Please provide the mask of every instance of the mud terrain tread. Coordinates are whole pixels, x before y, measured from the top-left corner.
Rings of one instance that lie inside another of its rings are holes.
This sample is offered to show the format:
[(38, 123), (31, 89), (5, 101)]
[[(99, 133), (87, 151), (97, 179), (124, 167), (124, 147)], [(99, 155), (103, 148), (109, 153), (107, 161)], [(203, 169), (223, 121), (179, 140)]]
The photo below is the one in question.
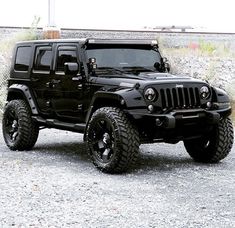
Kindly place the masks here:
[(3, 128), (3, 132), (4, 132), (5, 120), (7, 113), (10, 110), (15, 110), (18, 116), (19, 132), (19, 139), (14, 142), (16, 143), (12, 143), (8, 141), (5, 134), (4, 133), (4, 138), (8, 147), (12, 150), (18, 150), (20, 151), (25, 150), (29, 150), (34, 146), (36, 142), (38, 137), (39, 129), (38, 125), (32, 120), (31, 115), (31, 111), (30, 111), (28, 106), (24, 100), (12, 100), (7, 104), (3, 117), (3, 125), (2, 123)]
[[(117, 139), (118, 151), (118, 159), (115, 159), (115, 161), (104, 167), (100, 167), (96, 160), (94, 158), (90, 152), (90, 154), (94, 163), (96, 167), (100, 169), (104, 172), (113, 173), (120, 173), (124, 172), (137, 160), (139, 152), (139, 147), (140, 141), (138, 131), (132, 123), (128, 119), (125, 114), (119, 108), (111, 107), (104, 107), (95, 111), (92, 117), (88, 126), (88, 132), (90, 128), (90, 123), (95, 120), (98, 115), (106, 115), (111, 121), (116, 131), (118, 131), (119, 138)], [(88, 139), (88, 133), (87, 136)]]
[(233, 144), (233, 140), (234, 136), (233, 131), (233, 127), (231, 119), (227, 118), (225, 119), (223, 119), (218, 126), (218, 141), (216, 153), (214, 155), (211, 159), (211, 162), (217, 162), (225, 158), (229, 153), (232, 148)]
[(209, 163), (216, 163), (223, 159), (228, 155), (231, 150), (233, 143), (234, 136), (233, 131), (233, 127), (232, 122), (230, 118), (225, 118), (227, 119), (222, 119), (219, 123), (219, 124), (214, 127), (211, 137), (211, 145), (209, 145), (207, 149), (200, 145), (202, 145), (202, 140), (200, 139), (188, 140), (184, 142), (186, 150), (193, 159), (198, 162)]

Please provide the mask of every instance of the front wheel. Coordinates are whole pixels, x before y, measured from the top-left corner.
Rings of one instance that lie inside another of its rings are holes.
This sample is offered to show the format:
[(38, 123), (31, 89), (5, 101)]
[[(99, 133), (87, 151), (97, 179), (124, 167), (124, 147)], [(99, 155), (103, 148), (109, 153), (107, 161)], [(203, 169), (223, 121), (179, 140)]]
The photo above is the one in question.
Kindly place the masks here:
[(8, 147), (12, 150), (28, 150), (32, 148), (36, 142), (36, 141), (38, 137), (39, 129), (38, 125), (34, 122), (33, 121), (31, 117), (31, 112), (27, 104), (24, 100), (12, 100), (6, 105), (3, 116), (2, 124), (2, 128), (4, 139)]
[(137, 130), (124, 113), (120, 109), (112, 107), (105, 107), (101, 108), (94, 112), (90, 121), (89, 122), (86, 135), (86, 139), (89, 147), (90, 155), (92, 159), (95, 166), (99, 169), (104, 172), (111, 173), (120, 173), (126, 171), (136, 160), (138, 155), (139, 147), (139, 135)]
[(194, 160), (198, 162), (209, 163), (214, 163), (218, 162), (226, 157), (229, 153), (232, 147), (234, 138), (232, 121), (228, 118), (224, 119), (223, 119), (218, 123), (220, 124), (215, 125), (208, 135), (203, 135), (202, 137), (195, 139), (189, 140), (185, 140), (184, 143), (186, 149), (189, 154)]

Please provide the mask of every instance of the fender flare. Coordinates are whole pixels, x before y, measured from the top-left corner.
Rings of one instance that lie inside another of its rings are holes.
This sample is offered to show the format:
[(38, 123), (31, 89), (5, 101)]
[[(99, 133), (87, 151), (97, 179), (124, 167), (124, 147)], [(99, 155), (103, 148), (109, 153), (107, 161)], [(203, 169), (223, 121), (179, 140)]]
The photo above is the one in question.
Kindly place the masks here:
[(213, 97), (214, 101), (222, 103), (225, 103), (230, 102), (229, 96), (228, 95), (225, 91), (221, 89), (216, 87), (212, 87), (213, 95)]
[(86, 139), (87, 129), (88, 125), (93, 113), (94, 113), (95, 105), (98, 99), (104, 99), (117, 102), (121, 105), (121, 103), (122, 97), (120, 95), (113, 93), (109, 92), (99, 91), (93, 97), (91, 101), (89, 109), (86, 116), (85, 122), (86, 124), (83, 137), (83, 140), (85, 143)]
[(99, 99), (106, 99), (111, 101), (112, 100), (117, 101), (115, 102), (120, 102), (121, 105), (121, 101), (122, 97), (120, 95), (113, 93), (100, 91), (96, 93), (93, 97), (90, 104), (90, 107), (87, 113), (86, 118), (86, 125), (87, 125), (92, 115), (96, 101)]
[(36, 115), (38, 114), (38, 110), (36, 104), (30, 91), (28, 87), (28, 86), (20, 84), (15, 84), (11, 85), (8, 89), (7, 100), (8, 102), (9, 100), (10, 95), (17, 92), (17, 93), (20, 92), (23, 96), (29, 105), (29, 106), (31, 110), (32, 114)]
[(118, 106), (124, 109), (125, 108), (129, 109), (130, 108), (132, 109), (137, 107), (140, 108), (146, 108), (146, 102), (143, 97), (140, 91), (134, 88), (122, 88), (124, 89), (119, 89), (112, 91), (97, 91), (94, 95), (91, 101), (89, 110), (88, 111), (86, 118), (86, 122), (87, 124), (93, 112), (95, 103), (99, 99), (103, 99), (113, 101), (119, 104), (118, 105)]
[(93, 113), (95, 109), (95, 105), (97, 100), (101, 99), (113, 101), (113, 104), (118, 104), (118, 107), (123, 109), (137, 107), (146, 107), (146, 103), (141, 95), (139, 91), (134, 88), (133, 89), (127, 88), (123, 88), (125, 89), (114, 91), (99, 91), (95, 93), (91, 101), (90, 106), (90, 107), (87, 113), (85, 123), (86, 121), (86, 125), (84, 133), (84, 142), (86, 138), (86, 133), (88, 124)]

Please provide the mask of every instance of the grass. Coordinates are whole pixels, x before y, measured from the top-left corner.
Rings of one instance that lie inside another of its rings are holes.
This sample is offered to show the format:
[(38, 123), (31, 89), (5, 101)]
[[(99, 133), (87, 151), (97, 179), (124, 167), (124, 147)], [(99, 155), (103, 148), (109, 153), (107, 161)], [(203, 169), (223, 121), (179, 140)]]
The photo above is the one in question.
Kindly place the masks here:
[(227, 42), (211, 42), (201, 39), (198, 41), (188, 41), (188, 44), (183, 44), (185, 45), (180, 47), (174, 48), (169, 48), (169, 45), (167, 44), (167, 40), (161, 37), (157, 37), (158, 42), (161, 50), (163, 50), (163, 53), (166, 53), (180, 55), (182, 56), (187, 55), (201, 56), (210, 57), (210, 56), (226, 58), (235, 58), (235, 52), (234, 48), (231, 47), (231, 43)]
[(4, 106), (6, 99), (6, 88), (4, 87), (0, 87), (0, 119), (2, 117)]
[(232, 109), (233, 110), (232, 115), (233, 116), (231, 116), (235, 127), (235, 80), (233, 80), (226, 86), (226, 90), (230, 97)]

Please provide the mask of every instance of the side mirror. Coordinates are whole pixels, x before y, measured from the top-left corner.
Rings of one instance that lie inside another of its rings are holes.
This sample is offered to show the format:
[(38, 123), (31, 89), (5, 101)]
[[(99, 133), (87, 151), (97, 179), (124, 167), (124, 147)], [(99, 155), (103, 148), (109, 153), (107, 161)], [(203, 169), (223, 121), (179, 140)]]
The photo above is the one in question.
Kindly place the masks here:
[(155, 62), (154, 64), (154, 68), (158, 71), (161, 72), (161, 64), (159, 62)]
[(79, 66), (78, 63), (71, 62), (67, 62), (65, 63), (64, 64), (64, 71), (65, 75), (77, 75), (79, 70)]
[(165, 71), (169, 73), (170, 72), (170, 68), (171, 68), (169, 63), (167, 61), (164, 65)]

